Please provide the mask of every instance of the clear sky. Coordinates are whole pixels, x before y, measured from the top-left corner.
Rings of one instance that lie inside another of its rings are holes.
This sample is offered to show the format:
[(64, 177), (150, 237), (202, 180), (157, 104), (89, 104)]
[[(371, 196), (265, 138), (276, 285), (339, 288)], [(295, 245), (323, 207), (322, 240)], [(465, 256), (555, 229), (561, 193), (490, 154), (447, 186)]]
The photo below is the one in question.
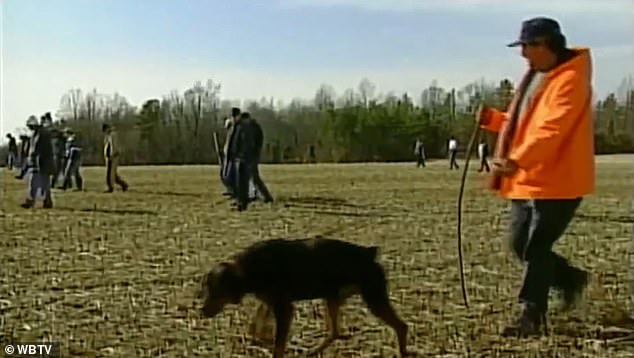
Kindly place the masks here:
[(22, 126), (29, 115), (57, 111), (62, 93), (73, 87), (89, 90), (95, 88), (102, 93), (120, 93), (137, 106), (150, 97), (161, 97), (174, 89), (182, 91), (198, 80), (204, 82), (209, 78), (221, 83), (223, 99), (256, 99), (265, 96), (288, 101), (294, 97), (311, 98), (321, 83), (333, 85), (339, 96), (346, 88), (355, 88), (365, 76), (376, 84), (378, 93), (408, 91), (415, 99), (435, 79), (444, 87), (460, 87), (481, 77), (497, 81), (505, 77), (517, 80), (525, 65), (517, 50), (504, 45), (517, 37), (521, 21), (540, 14), (558, 19), (571, 46), (591, 46), (594, 58), (594, 84), (599, 95), (616, 90), (623, 78), (634, 71), (634, 5), (632, 0), (541, 0), (492, 0), (223, 0), (3, 0), (2, 5), (2, 55), (1, 136)]

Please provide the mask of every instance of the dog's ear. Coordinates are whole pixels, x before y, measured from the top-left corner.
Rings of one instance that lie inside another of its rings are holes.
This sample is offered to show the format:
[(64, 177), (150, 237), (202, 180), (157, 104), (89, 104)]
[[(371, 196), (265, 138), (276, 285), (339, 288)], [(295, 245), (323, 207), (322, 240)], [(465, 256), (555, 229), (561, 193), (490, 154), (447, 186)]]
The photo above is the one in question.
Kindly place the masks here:
[(372, 246), (367, 248), (369, 254), (372, 259), (372, 260), (376, 260), (377, 257), (379, 252), (379, 247), (377, 246)]

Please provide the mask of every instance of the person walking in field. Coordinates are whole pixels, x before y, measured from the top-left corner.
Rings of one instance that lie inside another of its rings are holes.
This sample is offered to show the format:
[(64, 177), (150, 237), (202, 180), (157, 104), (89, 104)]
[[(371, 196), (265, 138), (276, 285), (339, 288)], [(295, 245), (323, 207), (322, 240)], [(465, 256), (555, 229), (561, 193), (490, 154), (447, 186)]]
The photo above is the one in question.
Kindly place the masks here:
[(8, 141), (8, 146), (7, 167), (10, 172), (11, 170), (12, 172), (13, 168), (17, 166), (18, 150), (17, 143), (15, 137), (12, 136), (10, 132), (6, 136), (6, 137)]
[(102, 124), (102, 131), (104, 134), (104, 156), (106, 167), (106, 175), (107, 193), (112, 193), (114, 190), (114, 185), (115, 183), (121, 187), (122, 191), (127, 191), (128, 187), (128, 183), (118, 174), (118, 164), (120, 156), (120, 152), (118, 144), (116, 131), (108, 124)]
[(424, 169), (425, 165), (425, 155), (424, 146), (422, 141), (419, 137), (416, 142), (414, 148), (414, 154), (417, 160), (417, 168), (422, 166)]
[(20, 143), (18, 152), (19, 172), (15, 177), (20, 180), (23, 179), (27, 172), (28, 157), (30, 141), (30, 137), (27, 135), (20, 135)]
[(550, 18), (538, 17), (523, 22), (519, 40), (508, 46), (521, 46), (521, 54), (527, 61), (529, 67), (507, 112), (485, 107), (480, 108), (480, 127), (499, 134), (493, 162), (491, 188), (501, 197), (511, 201), (510, 245), (518, 259), (524, 264), (525, 270), (519, 295), (522, 311), (517, 321), (502, 330), (502, 336), (522, 336), (538, 334), (545, 323), (549, 290), (554, 289), (560, 293), (565, 308), (570, 308), (577, 300), (588, 283), (588, 272), (571, 265), (564, 257), (552, 251), (552, 246), (565, 232), (584, 196), (593, 192), (595, 181), (592, 105), (592, 63), (589, 47), (568, 48), (558, 22)]
[(56, 172), (53, 176), (51, 186), (52, 188), (57, 187), (58, 181), (61, 179), (63, 183), (64, 174), (67, 162), (66, 161), (66, 143), (67, 139), (66, 134), (61, 128), (57, 129), (57, 127), (53, 135), (54, 141), (54, 153), (56, 168)]
[(481, 172), (485, 169), (487, 173), (490, 172), (490, 169), (487, 158), (489, 154), (488, 145), (484, 139), (479, 143), (478, 148), (478, 155), (480, 159), (480, 167), (477, 172)]
[(227, 145), (227, 159), (230, 163), (231, 177), (233, 181), (232, 189), (235, 190), (232, 198), (235, 200), (238, 211), (246, 210), (248, 206), (249, 200), (248, 194), (250, 174), (249, 169), (249, 163), (252, 154), (255, 150), (255, 143), (254, 134), (252, 128), (243, 120), (243, 116), (239, 116), (233, 123), (231, 136)]
[(221, 181), (225, 187), (226, 190), (224, 194), (230, 197), (234, 197), (236, 191), (234, 186), (234, 182), (233, 178), (234, 174), (231, 160), (228, 155), (229, 148), (233, 135), (234, 129), (234, 125), (239, 119), (241, 111), (238, 107), (233, 107), (231, 111), (231, 117), (227, 118), (224, 124), (226, 131), (226, 137), (222, 153), (222, 161), (220, 175)]
[(61, 175), (63, 175), (64, 163), (64, 155), (65, 141), (63, 137), (63, 133), (53, 124), (53, 120), (50, 112), (47, 112), (40, 117), (41, 126), (47, 130), (50, 136), (53, 148), (53, 158), (54, 166), (50, 181), (51, 179), (50, 187), (55, 188), (58, 180)]
[(253, 146), (249, 147), (253, 150), (248, 156), (247, 162), (249, 179), (249, 187), (250, 191), (253, 190), (253, 198), (261, 197), (264, 202), (267, 203), (273, 202), (273, 198), (259, 173), (259, 164), (263, 146), (264, 136), (262, 128), (255, 118), (252, 118), (248, 112), (246, 112), (241, 115), (241, 119), (248, 128), (252, 136)]
[(450, 164), (450, 170), (454, 169), (459, 169), (459, 167), (456, 161), (457, 152), (458, 146), (457, 140), (452, 135), (448, 143), (448, 149)]
[[(242, 113), (240, 109), (233, 106), (231, 116), (225, 120), (225, 126), (227, 133), (225, 142), (221, 156), (222, 161), (220, 174), (221, 180), (226, 190), (223, 194), (235, 200), (237, 193), (235, 177), (235, 169), (233, 166), (233, 161), (229, 158), (229, 154), (228, 152), (230, 144), (233, 139), (234, 129), (234, 124), (239, 121)], [(257, 192), (252, 178), (250, 178), (248, 184), (249, 187), (248, 192), (249, 201), (253, 201), (257, 199)]]
[(76, 190), (79, 191), (83, 190), (83, 179), (80, 173), (81, 157), (81, 148), (74, 132), (69, 128), (65, 129), (66, 137), (66, 145), (65, 160), (66, 166), (64, 172), (64, 176), (62, 188), (64, 191), (72, 185), (72, 177), (75, 177), (75, 182)]
[(46, 128), (39, 123), (36, 116), (30, 116), (26, 123), (27, 128), (34, 133), (30, 138), (29, 151), (27, 159), (26, 170), (28, 178), (28, 187), (26, 200), (20, 206), (26, 209), (33, 207), (39, 193), (43, 198), (43, 208), (48, 209), (53, 208), (53, 204), (50, 187), (50, 177), (54, 170), (54, 165), (53, 148), (50, 134)]

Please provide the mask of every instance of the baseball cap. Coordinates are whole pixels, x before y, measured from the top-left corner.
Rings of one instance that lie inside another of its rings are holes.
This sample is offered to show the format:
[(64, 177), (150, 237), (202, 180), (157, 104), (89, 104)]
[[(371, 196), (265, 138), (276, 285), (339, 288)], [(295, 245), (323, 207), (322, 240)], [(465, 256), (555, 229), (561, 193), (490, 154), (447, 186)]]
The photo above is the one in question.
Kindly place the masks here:
[(29, 116), (26, 122), (26, 126), (28, 127), (35, 126), (39, 125), (39, 122), (36, 116), (32, 115), (30, 116)]
[(514, 47), (533, 42), (537, 39), (544, 37), (551, 38), (562, 35), (559, 23), (553, 19), (545, 17), (536, 17), (522, 22), (522, 25), (519, 39), (507, 45), (509, 47)]

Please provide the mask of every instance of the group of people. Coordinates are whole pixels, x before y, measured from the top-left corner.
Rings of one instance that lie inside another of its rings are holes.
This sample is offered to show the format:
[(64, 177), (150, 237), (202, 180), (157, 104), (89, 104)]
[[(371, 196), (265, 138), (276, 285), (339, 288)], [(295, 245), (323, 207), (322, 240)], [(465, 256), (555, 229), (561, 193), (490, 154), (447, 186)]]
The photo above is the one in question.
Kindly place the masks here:
[[(7, 134), (8, 144), (7, 167), (11, 170), (18, 170), (17, 179), (28, 178), (28, 187), (26, 200), (20, 205), (24, 208), (33, 208), (38, 197), (43, 198), (43, 208), (53, 208), (51, 189), (56, 187), (62, 177), (61, 189), (65, 190), (71, 187), (73, 177), (77, 191), (82, 191), (84, 182), (80, 173), (81, 161), (81, 146), (73, 130), (69, 128), (61, 129), (54, 125), (49, 111), (38, 120), (34, 114), (27, 119), (26, 126), (31, 132), (31, 136), (20, 136), (21, 141), (20, 146), (11, 134)], [(220, 154), (221, 160), (220, 180), (226, 188), (224, 195), (229, 196), (239, 211), (246, 210), (250, 202), (260, 199), (266, 203), (272, 202), (273, 198), (260, 176), (258, 168), (263, 145), (263, 132), (259, 123), (246, 112), (242, 113), (240, 109), (234, 107), (230, 118), (226, 120), (227, 137), (223, 150)], [(112, 193), (116, 185), (120, 186), (122, 191), (128, 191), (129, 185), (118, 173), (120, 153), (116, 132), (110, 124), (102, 124), (102, 130), (104, 137), (103, 153), (106, 170), (106, 193)]]
[(273, 198), (260, 176), (258, 168), (264, 140), (262, 128), (256, 119), (252, 118), (248, 112), (242, 112), (239, 108), (234, 107), (229, 118), (224, 122), (227, 133), (223, 149), (220, 155), (220, 178), (226, 189), (225, 195), (230, 197), (238, 211), (246, 210), (250, 202), (260, 198), (266, 203), (272, 202)]
[[(32, 134), (20, 136), (21, 142), (19, 146), (14, 136), (7, 133), (8, 147), (7, 166), (9, 170), (19, 170), (15, 178), (20, 180), (26, 177), (28, 182), (28, 188), (25, 201), (20, 205), (24, 208), (30, 208), (34, 207), (37, 197), (43, 198), (43, 208), (53, 208), (51, 189), (58, 187), (65, 191), (73, 186), (73, 178), (76, 191), (82, 191), (84, 187), (84, 180), (80, 173), (82, 148), (75, 132), (69, 127), (62, 129), (53, 124), (52, 117), (48, 111), (38, 120), (36, 116), (32, 115), (27, 119), (26, 126)], [(121, 186), (123, 191), (127, 191), (128, 185), (117, 173), (117, 168), (119, 153), (114, 131), (110, 125), (104, 124), (102, 128), (104, 135), (104, 155), (106, 166), (106, 176), (107, 192), (113, 192), (115, 183)], [(61, 186), (58, 185), (61, 177)]]
[[(483, 138), (478, 145), (478, 156), (480, 159), (480, 167), (477, 172), (481, 172), (486, 169), (486, 172), (490, 172), (490, 168), (487, 159), (489, 155), (488, 144)], [(459, 169), (457, 162), (458, 143), (454, 136), (451, 136), (448, 142), (449, 170)], [(416, 167), (426, 167), (426, 156), (423, 142), (421, 138), (418, 138), (415, 143), (414, 148), (414, 155), (416, 159)]]
[(62, 130), (54, 126), (50, 112), (47, 112), (38, 119), (34, 114), (27, 119), (26, 126), (31, 132), (31, 136), (25, 135), (20, 136), (21, 142), (19, 147), (15, 138), (11, 134), (7, 134), (9, 152), (7, 162), (9, 170), (18, 170), (17, 179), (27, 177), (28, 187), (26, 199), (21, 205), (24, 209), (33, 207), (38, 196), (43, 197), (43, 208), (53, 208), (53, 203), (50, 189), (57, 187), (60, 177), (62, 178), (61, 189), (66, 190), (72, 186), (72, 179), (75, 179), (76, 190), (82, 191), (83, 185), (83, 179), (79, 171), (81, 160), (81, 148), (74, 132), (69, 127)]

